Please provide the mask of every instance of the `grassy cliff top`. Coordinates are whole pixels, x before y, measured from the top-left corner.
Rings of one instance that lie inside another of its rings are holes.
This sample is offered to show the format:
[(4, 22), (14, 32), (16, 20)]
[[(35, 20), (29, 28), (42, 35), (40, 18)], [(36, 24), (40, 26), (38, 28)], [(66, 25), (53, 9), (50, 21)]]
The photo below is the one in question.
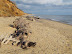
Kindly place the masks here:
[(14, 5), (16, 4), (9, 0), (0, 0), (0, 16), (9, 16), (7, 17), (14, 16), (18, 16), (25, 15), (27, 14), (22, 11), (23, 10), (18, 9), (16, 5)]

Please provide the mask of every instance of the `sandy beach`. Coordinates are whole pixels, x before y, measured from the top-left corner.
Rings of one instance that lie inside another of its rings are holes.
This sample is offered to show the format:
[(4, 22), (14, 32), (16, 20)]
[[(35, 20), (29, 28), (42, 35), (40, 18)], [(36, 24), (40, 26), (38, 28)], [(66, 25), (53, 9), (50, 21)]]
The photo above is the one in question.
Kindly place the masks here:
[(2, 45), (0, 49), (0, 54), (72, 54), (72, 26), (70, 25), (65, 24), (53, 21), (49, 20), (41, 19), (37, 19), (34, 21), (32, 21), (28, 20), (23, 16), (19, 17), (0, 17), (0, 38), (3, 34), (4, 38), (6, 35), (8, 36), (13, 33), (16, 29), (9, 26), (9, 25), (13, 25), (13, 21), (17, 18), (23, 18), (27, 20), (28, 23), (29, 21), (30, 23), (30, 27), (32, 28), (29, 28), (33, 31), (32, 32), (31, 36), (28, 37), (28, 40), (36, 42), (37, 44), (34, 48), (30, 48), (26, 50), (24, 49), (19, 48), (21, 47), (16, 46), (12, 46), (12, 45), (8, 43), (7, 45), (3, 44)]

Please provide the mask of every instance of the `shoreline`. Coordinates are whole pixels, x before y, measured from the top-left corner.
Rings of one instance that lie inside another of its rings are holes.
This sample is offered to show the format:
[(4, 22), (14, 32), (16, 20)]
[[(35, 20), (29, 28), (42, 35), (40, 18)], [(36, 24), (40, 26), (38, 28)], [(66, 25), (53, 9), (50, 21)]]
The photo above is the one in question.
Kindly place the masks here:
[(64, 23), (59, 21), (55, 21), (50, 19), (46, 19), (44, 20), (48, 20), (60, 23), (72, 26), (71, 24)]
[[(35, 14), (32, 14), (32, 16), (38, 17), (42, 19), (51, 20), (52, 21), (60, 22), (60, 23), (67, 24), (67, 25), (72, 25), (72, 24), (70, 24), (68, 22), (62, 22), (58, 20), (58, 21), (57, 20), (54, 20), (49, 18), (44, 18), (44, 17), (35, 16)], [(56, 16), (56, 15), (52, 15), (52, 16)], [(63, 16), (63, 15), (59, 15), (59, 16)], [(49, 15), (50, 16), (50, 15)], [(58, 16), (58, 15), (57, 15)], [(71, 15), (70, 15), (71, 16)]]

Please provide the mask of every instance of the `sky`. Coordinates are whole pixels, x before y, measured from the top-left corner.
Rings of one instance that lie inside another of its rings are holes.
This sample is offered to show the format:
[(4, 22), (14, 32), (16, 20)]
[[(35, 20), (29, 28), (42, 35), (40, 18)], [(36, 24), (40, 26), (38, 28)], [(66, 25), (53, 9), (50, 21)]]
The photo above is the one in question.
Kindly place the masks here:
[(72, 0), (10, 0), (16, 2), (18, 8), (22, 10), (27, 13), (35, 14), (39, 14), (43, 15), (41, 14), (46, 15), (72, 15)]

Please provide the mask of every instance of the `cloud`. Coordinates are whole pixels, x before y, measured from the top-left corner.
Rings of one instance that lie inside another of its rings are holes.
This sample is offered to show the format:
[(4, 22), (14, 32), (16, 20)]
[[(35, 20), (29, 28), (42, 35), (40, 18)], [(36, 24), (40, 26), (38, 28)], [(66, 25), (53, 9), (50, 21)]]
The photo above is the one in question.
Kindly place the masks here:
[(51, 15), (58, 14), (72, 14), (72, 10), (71, 12), (72, 8), (72, 0), (13, 0), (11, 1), (15, 1), (18, 7), (23, 10), (23, 11), (27, 13), (40, 14), (53, 14)]
[(24, 2), (30, 3), (34, 3), (43, 4), (54, 3), (61, 3), (63, 1), (61, 0), (24, 0)]
[(13, 0), (15, 1), (19, 1), (20, 2), (32, 4), (32, 3), (43, 4), (48, 4), (61, 5), (70, 5), (71, 4), (72, 6), (72, 0), (67, 1), (69, 0)]
[(16, 5), (20, 8), (24, 8), (22, 7), (26, 8), (30, 8), (32, 6), (29, 5), (20, 4)]

